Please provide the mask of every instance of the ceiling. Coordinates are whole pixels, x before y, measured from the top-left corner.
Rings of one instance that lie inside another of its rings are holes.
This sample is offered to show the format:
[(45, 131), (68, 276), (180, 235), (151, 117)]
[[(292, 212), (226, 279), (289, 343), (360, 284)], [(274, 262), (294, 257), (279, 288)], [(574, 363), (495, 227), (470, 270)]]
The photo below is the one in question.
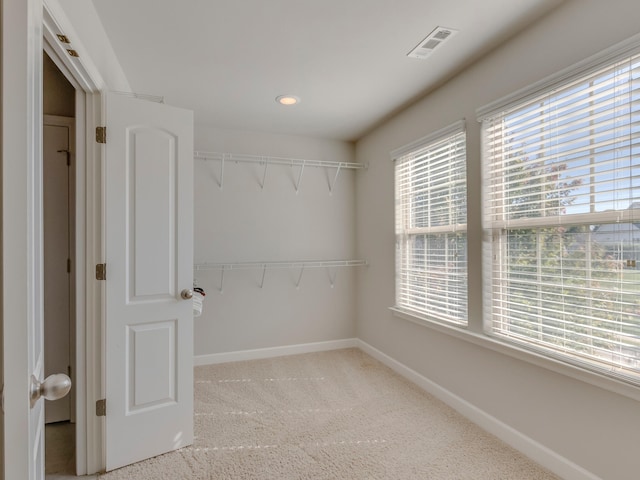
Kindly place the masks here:
[[(196, 123), (226, 129), (279, 133), (353, 141), (434, 88), (499, 44), (558, 5), (561, 0), (182, 0), (92, 0), (134, 92), (162, 96), (165, 103), (194, 110)], [(405, 56), (438, 26), (460, 31), (424, 60)], [(298, 105), (285, 107), (276, 103), (275, 98), (282, 94), (292, 94), (302, 99)]]

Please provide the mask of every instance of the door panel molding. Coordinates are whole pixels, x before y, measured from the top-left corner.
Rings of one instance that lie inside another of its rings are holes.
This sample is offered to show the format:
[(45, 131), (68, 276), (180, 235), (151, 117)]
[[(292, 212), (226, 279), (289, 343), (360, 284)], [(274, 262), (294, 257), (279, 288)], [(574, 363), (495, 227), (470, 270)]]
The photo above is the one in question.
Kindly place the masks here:
[[(178, 173), (178, 140), (175, 135), (162, 129), (146, 127), (135, 127), (128, 130), (126, 138), (126, 166), (128, 187), (126, 194), (128, 253), (130, 259), (127, 279), (128, 303), (175, 299), (177, 288), (177, 263), (178, 256), (175, 229), (177, 222), (175, 204)], [(157, 236), (152, 232), (168, 232), (168, 235)]]
[(177, 383), (177, 367), (178, 361), (176, 349), (178, 319), (168, 321), (158, 322), (129, 326), (127, 334), (128, 371), (129, 379), (126, 396), (128, 400), (125, 415), (132, 415), (145, 412), (151, 409), (175, 404), (178, 400)]

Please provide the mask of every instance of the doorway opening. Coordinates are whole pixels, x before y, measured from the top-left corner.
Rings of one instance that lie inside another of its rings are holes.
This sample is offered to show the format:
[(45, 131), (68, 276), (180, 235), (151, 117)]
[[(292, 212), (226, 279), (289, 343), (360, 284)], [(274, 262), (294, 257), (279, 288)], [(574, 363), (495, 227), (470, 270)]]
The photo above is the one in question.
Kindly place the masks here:
[(45, 377), (55, 373), (66, 373), (71, 377), (73, 386), (69, 395), (59, 400), (45, 402), (45, 475), (76, 475), (76, 450), (75, 432), (76, 414), (76, 350), (75, 273), (76, 269), (75, 246), (75, 155), (75, 89), (45, 51), (43, 55), (43, 187), (44, 279), (44, 360)]

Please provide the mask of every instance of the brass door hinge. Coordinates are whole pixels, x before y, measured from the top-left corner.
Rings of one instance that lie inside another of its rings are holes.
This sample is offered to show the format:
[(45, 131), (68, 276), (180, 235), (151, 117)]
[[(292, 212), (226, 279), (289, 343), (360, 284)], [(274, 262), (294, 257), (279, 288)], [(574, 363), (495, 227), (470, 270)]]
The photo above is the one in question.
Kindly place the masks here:
[(106, 127), (96, 127), (96, 141), (97, 143), (106, 144)]
[(106, 280), (106, 263), (101, 263), (103, 264), (96, 264), (96, 279), (99, 280)]
[(106, 416), (106, 399), (101, 399), (96, 401), (96, 416)]

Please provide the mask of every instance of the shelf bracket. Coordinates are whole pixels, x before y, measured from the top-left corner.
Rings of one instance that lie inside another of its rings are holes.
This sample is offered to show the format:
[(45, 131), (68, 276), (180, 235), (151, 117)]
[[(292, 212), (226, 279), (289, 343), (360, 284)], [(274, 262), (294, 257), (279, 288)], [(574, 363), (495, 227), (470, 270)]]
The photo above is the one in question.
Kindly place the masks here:
[(223, 189), (224, 175), (225, 162), (226, 158), (226, 154), (223, 154), (222, 156), (220, 169), (219, 184), (220, 189)]
[(329, 267), (327, 267), (327, 273), (329, 277), (330, 287), (333, 288), (334, 288), (335, 282), (337, 275), (337, 270), (334, 271), (333, 276)]
[(264, 168), (262, 177), (262, 181), (260, 185), (262, 190), (263, 188), (264, 190), (266, 175), (268, 164), (268, 158), (264, 158)]
[(300, 284), (305, 268), (304, 263), (301, 267), (300, 273), (298, 277), (298, 279), (295, 285), (297, 290), (298, 289), (299, 289)]
[(223, 265), (221, 269), (220, 286), (219, 291), (222, 295), (223, 291), (223, 284), (224, 280), (225, 268)]
[(342, 167), (342, 163), (340, 163), (337, 168), (336, 173), (334, 177), (333, 182), (329, 184), (329, 194), (332, 195), (334, 187), (335, 187), (338, 177)]
[(298, 194), (299, 190), (299, 188), (302, 176), (306, 162), (306, 160), (303, 160), (301, 166), (300, 165), (300, 170), (298, 176), (297, 183), (296, 181), (295, 188), (296, 194)]
[(260, 286), (261, 290), (263, 288), (266, 271), (267, 267), (266, 265), (267, 264), (263, 265), (263, 269), (261, 281), (259, 286)]

